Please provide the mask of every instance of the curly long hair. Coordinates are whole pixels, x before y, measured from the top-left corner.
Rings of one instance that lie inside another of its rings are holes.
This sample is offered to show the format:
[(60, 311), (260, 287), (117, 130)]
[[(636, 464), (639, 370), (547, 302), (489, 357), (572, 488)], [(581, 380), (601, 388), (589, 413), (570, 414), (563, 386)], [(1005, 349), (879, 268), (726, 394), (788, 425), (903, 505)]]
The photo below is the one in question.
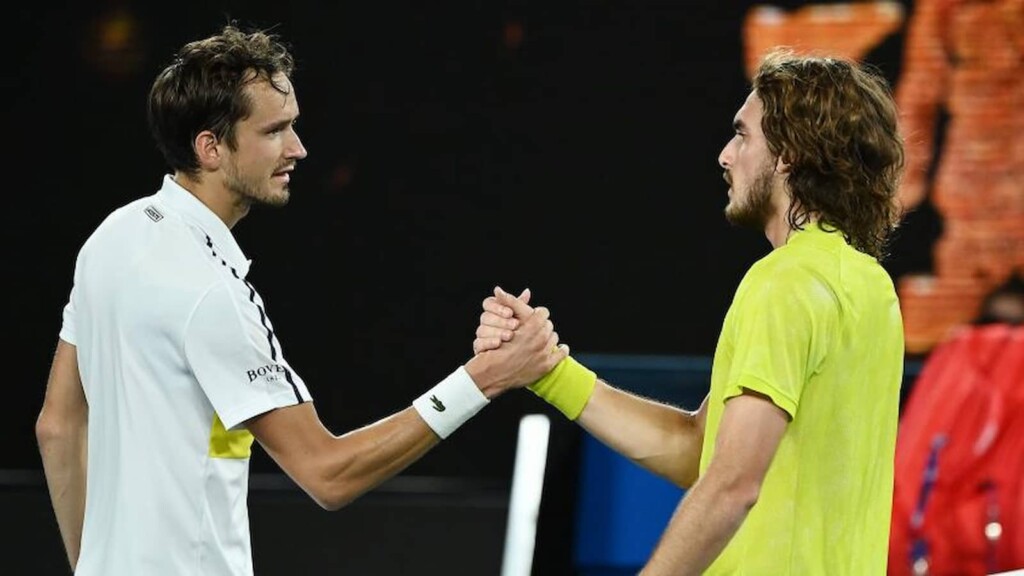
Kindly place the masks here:
[(840, 230), (852, 246), (878, 259), (885, 257), (890, 234), (898, 226), (900, 211), (896, 196), (904, 165), (904, 145), (898, 126), (898, 112), (889, 84), (877, 70), (869, 65), (839, 58), (797, 55), (790, 48), (778, 48), (764, 57), (753, 79), (753, 88), (763, 104), (764, 111), (761, 125), (771, 153), (789, 166), (787, 183), (794, 200), (787, 219), (792, 227), (801, 228), (815, 215), (821, 228)]
[(235, 123), (249, 116), (253, 105), (245, 89), (253, 81), (265, 81), (281, 93), (288, 93), (289, 85), (276, 82), (281, 74), (290, 79), (296, 64), (288, 48), (275, 34), (262, 30), (243, 32), (235, 23), (229, 23), (213, 36), (187, 43), (179, 50), (171, 63), (159, 73), (150, 88), (147, 113), (150, 130), (157, 146), (171, 169), (193, 175), (199, 172), (199, 164), (193, 146), (194, 139), (202, 131), (209, 130), (233, 149), (236, 145)]

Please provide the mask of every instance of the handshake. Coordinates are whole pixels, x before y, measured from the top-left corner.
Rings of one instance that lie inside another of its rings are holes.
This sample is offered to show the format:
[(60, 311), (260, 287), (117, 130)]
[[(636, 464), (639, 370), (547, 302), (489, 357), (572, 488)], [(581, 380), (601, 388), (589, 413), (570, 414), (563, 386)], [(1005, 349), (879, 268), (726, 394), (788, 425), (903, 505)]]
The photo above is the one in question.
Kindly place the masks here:
[(512, 388), (526, 387), (555, 407), (571, 420), (577, 419), (591, 396), (596, 382), (596, 374), (574, 360), (569, 354), (569, 346), (560, 343), (547, 308), (529, 306), (531, 292), (527, 288), (517, 298), (496, 286), (493, 296), (486, 297), (482, 304), (483, 309), (473, 345), (474, 356), (450, 376), (418, 398), (413, 404), (426, 422), (441, 438), (445, 438), (497, 396)]

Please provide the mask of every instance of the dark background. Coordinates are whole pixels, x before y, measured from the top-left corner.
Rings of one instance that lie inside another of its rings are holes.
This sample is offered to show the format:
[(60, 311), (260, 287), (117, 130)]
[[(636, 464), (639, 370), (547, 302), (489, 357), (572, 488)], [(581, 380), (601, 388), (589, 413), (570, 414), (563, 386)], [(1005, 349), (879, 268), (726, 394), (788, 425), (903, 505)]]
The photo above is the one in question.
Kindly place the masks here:
[[(721, 214), (728, 199), (716, 156), (731, 135), (731, 119), (747, 92), (740, 31), (748, 2), (523, 2), (316, 2), (82, 2), (19, 4), (8, 15), (3, 127), (7, 128), (6, 213), (3, 229), (8, 390), (0, 418), (5, 446), (4, 469), (40, 469), (33, 429), (72, 276), (74, 258), (81, 243), (112, 208), (158, 189), (165, 166), (149, 140), (143, 112), (149, 82), (182, 43), (214, 32), (231, 16), (244, 26), (274, 27), (292, 46), (299, 64), (295, 78), (302, 115), (297, 129), (310, 153), (292, 177), (292, 202), (283, 210), (255, 210), (234, 231), (253, 264), (250, 278), (263, 295), (289, 361), (309, 386), (324, 422), (338, 434), (400, 410), (469, 357), (481, 301), (497, 283), (514, 292), (530, 286), (536, 303), (549, 306), (559, 335), (576, 353), (709, 356), (734, 289), (746, 268), (770, 249), (761, 233), (730, 228)], [(407, 472), (413, 474), (508, 480), (512, 470), (516, 422), (524, 412), (553, 411), (524, 391), (500, 398)], [(905, 222), (886, 265), (893, 275), (928, 267), (927, 248), (937, 230), (924, 208)], [(867, 56), (893, 81), (898, 78), (903, 29)], [(254, 452), (253, 471), (277, 471), (260, 450)], [(803, 2), (778, 2), (785, 9)]]

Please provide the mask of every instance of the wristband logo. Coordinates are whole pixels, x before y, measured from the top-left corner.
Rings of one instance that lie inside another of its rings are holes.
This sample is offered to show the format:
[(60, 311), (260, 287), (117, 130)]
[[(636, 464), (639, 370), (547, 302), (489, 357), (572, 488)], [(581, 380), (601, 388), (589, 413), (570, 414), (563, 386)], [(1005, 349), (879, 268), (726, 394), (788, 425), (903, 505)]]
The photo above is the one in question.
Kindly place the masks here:
[(436, 395), (432, 395), (429, 400), (432, 402), (434, 410), (441, 412), (445, 411), (446, 409), (445, 405), (438, 399)]

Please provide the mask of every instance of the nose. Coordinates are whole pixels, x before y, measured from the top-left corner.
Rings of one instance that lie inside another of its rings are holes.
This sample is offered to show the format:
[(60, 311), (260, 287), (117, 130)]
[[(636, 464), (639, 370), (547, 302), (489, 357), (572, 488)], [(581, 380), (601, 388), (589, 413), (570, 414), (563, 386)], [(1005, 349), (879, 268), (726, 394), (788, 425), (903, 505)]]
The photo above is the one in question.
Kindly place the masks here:
[(297, 133), (293, 133), (294, 138), (287, 151), (288, 158), (293, 159), (302, 159), (306, 157), (308, 153)]
[(730, 167), (733, 159), (732, 148), (732, 139), (723, 148), (720, 153), (718, 157), (718, 162), (721, 167), (727, 169)]

